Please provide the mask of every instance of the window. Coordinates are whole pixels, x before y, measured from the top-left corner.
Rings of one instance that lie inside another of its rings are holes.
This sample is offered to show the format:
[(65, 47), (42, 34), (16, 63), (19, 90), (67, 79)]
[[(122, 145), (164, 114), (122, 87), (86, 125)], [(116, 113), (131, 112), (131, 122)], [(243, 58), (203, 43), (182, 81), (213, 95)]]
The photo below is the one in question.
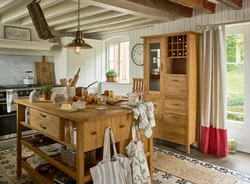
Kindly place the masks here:
[(125, 41), (123, 42), (108, 43), (107, 46), (107, 71), (112, 70), (114, 70), (117, 74), (119, 80), (129, 80), (129, 42), (127, 41)]
[(228, 82), (227, 91), (227, 119), (231, 121), (242, 122), (243, 124), (244, 120), (244, 34), (232, 34), (234, 35), (229, 35), (226, 37), (227, 55), (227, 78)]

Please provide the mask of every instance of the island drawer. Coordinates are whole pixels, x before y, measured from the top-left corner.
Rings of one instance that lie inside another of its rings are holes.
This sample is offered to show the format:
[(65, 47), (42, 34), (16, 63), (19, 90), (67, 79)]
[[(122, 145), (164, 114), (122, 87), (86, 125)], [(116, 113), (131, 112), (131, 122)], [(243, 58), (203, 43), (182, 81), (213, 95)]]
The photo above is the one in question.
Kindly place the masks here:
[(130, 115), (122, 115), (118, 116), (110, 117), (107, 119), (102, 120), (102, 119), (95, 121), (90, 121), (84, 122), (84, 130), (83, 139), (85, 142), (84, 147), (84, 151), (89, 151), (94, 149), (97, 148), (103, 147), (105, 129), (109, 127), (111, 127), (114, 134), (115, 141), (118, 142), (127, 140), (131, 140), (131, 123), (126, 123), (128, 122), (132, 122), (133, 120), (133, 116), (132, 114)]
[(29, 120), (30, 126), (36, 129), (41, 132), (46, 134), (49, 136), (53, 137), (62, 141), (64, 140), (64, 121), (62, 118), (46, 113), (30, 108), (30, 118)]

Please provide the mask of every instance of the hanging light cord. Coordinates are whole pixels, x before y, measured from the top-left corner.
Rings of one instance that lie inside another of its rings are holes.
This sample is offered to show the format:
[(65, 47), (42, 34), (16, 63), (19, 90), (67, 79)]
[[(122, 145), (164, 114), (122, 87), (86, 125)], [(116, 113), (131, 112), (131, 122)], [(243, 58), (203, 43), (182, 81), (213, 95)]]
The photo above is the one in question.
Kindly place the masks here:
[(79, 31), (80, 27), (80, 0), (78, 0), (78, 15), (77, 19), (78, 23), (77, 28)]

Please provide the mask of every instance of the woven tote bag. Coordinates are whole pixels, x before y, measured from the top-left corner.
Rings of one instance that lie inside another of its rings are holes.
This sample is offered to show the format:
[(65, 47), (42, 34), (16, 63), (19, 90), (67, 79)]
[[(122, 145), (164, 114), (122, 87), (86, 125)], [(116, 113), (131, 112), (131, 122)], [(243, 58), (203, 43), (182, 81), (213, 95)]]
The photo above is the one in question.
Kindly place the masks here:
[(151, 179), (150, 175), (146, 158), (143, 147), (143, 144), (140, 139), (139, 130), (139, 129), (134, 122), (132, 125), (132, 141), (127, 145), (126, 150), (127, 153), (130, 159), (131, 157), (132, 161), (132, 174), (133, 184), (151, 184)]
[[(93, 183), (96, 184), (132, 184), (131, 165), (131, 160), (128, 158), (120, 154), (117, 154), (117, 149), (116, 151), (114, 136), (111, 128), (110, 127), (105, 130), (104, 144), (103, 153), (103, 160), (95, 166), (90, 169), (91, 174), (93, 179)], [(110, 147), (110, 137), (112, 141), (113, 150), (114, 154), (111, 160)]]

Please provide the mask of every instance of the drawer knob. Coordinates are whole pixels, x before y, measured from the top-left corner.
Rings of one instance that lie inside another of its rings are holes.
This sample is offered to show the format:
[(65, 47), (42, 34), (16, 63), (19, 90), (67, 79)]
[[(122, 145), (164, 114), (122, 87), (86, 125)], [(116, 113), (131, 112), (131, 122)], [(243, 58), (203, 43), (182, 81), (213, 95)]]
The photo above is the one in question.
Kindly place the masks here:
[(45, 130), (48, 128), (40, 124), (40, 127)]
[(125, 127), (125, 125), (121, 125), (118, 127), (123, 128)]
[(95, 131), (90, 133), (92, 134), (90, 135), (96, 135), (98, 133)]
[(46, 118), (46, 115), (40, 113), (40, 115), (41, 117)]

